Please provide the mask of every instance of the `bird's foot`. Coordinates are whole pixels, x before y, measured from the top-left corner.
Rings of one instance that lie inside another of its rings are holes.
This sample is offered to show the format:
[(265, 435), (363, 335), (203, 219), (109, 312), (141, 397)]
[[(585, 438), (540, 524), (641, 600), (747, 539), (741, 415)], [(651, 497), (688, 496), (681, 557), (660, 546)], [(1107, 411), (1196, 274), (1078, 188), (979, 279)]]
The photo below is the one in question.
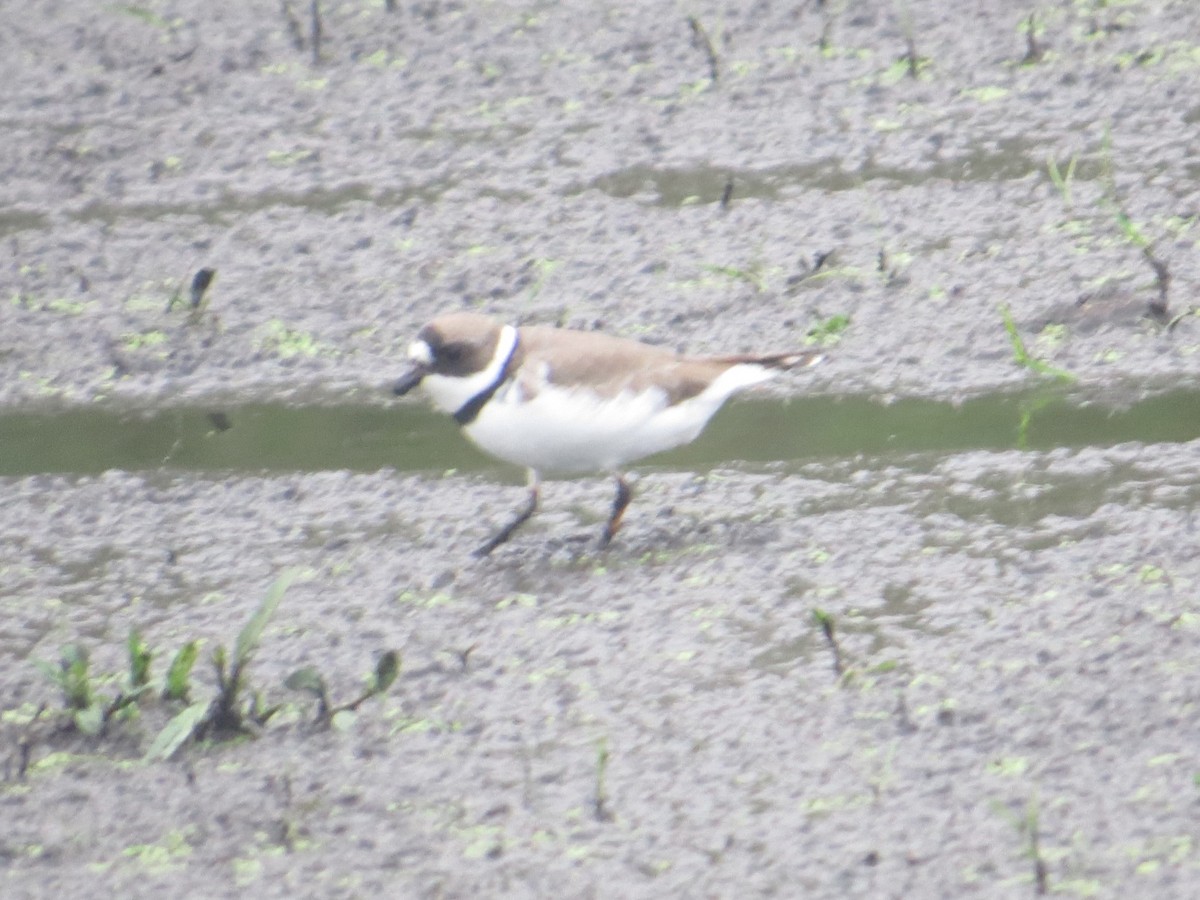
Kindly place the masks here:
[(531, 487), (527, 503), (517, 514), (513, 519), (472, 553), (473, 557), (478, 559), (487, 557), (499, 546), (509, 540), (513, 533), (533, 515), (538, 505), (538, 489), (536, 485)]

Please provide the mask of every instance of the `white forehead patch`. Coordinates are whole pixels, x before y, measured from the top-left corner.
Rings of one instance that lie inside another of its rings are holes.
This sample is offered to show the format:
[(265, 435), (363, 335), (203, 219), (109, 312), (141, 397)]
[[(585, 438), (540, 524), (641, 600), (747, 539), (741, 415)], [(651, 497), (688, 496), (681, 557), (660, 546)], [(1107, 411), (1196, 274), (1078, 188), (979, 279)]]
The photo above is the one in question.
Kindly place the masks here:
[(429, 365), (433, 363), (434, 356), (430, 346), (424, 340), (418, 340), (410, 344), (408, 351), (408, 358), (419, 364), (425, 365)]

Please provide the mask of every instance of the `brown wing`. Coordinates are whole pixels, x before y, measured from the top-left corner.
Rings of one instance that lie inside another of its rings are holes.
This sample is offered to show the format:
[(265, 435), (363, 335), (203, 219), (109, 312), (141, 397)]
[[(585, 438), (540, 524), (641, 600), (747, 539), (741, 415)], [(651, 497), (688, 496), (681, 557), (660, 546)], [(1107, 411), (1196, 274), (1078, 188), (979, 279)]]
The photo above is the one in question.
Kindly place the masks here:
[(816, 351), (712, 356), (682, 356), (670, 350), (597, 332), (584, 332), (540, 326), (529, 326), (520, 329), (521, 340), (513, 366), (522, 366), (521, 387), (526, 396), (535, 396), (543, 380), (561, 387), (584, 386), (603, 396), (615, 396), (623, 391), (638, 393), (657, 386), (665, 393), (668, 405), (673, 405), (700, 394), (721, 374), (733, 366), (746, 363), (782, 370), (813, 365), (822, 358)]
[(683, 357), (669, 350), (604, 334), (536, 326), (522, 327), (518, 363), (522, 366), (521, 387), (526, 396), (534, 396), (543, 380), (560, 387), (586, 387), (603, 396), (615, 396), (624, 391), (639, 393), (655, 386), (663, 390), (670, 406), (702, 392), (717, 376), (742, 360), (735, 358), (707, 358)]

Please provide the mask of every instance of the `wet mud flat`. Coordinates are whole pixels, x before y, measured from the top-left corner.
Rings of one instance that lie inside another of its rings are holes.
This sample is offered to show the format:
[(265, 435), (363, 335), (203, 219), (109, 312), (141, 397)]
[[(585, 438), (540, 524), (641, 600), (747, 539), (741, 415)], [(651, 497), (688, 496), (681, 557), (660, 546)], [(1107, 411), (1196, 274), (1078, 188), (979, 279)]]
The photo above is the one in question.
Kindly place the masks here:
[[(968, 453), (946, 458), (812, 464), (795, 471), (719, 470), (706, 475), (648, 472), (620, 541), (603, 557), (590, 550), (607, 500), (607, 484), (551, 483), (545, 510), (529, 531), (484, 563), (467, 556), (520, 492), (470, 479), (339, 473), (230, 479), (112, 473), (87, 479), (30, 478), (9, 486), (4, 542), (6, 694), (53, 700), (28, 661), (75, 639), (90, 643), (97, 671), (121, 671), (124, 634), (132, 623), (164, 651), (195, 637), (227, 642), (276, 573), (303, 566), (308, 578), (291, 588), (251, 670), (255, 685), (293, 704), (257, 741), (186, 748), (173, 764), (139, 761), (159, 722), (152, 711), (100, 743), (51, 738), (33, 748), (31, 772), (5, 786), (7, 887), (14, 896), (105, 887), (130, 893), (171, 888), (233, 894), (250, 886), (280, 895), (528, 893), (741, 894), (1030, 894), (1039, 860), (1056, 889), (1101, 896), (1114, 889), (1188, 894), (1196, 881), (1190, 845), (1195, 818), (1196, 508), (1199, 469), (1195, 444), (1039, 453)], [(312, 729), (312, 704), (281, 689), (283, 676), (304, 663), (318, 665), (339, 695), (353, 694), (376, 651), (400, 648), (405, 667), (393, 692), (363, 708), (347, 730)], [(836, 652), (813, 621), (814, 609), (833, 617)]]
[[(1196, 234), (1197, 8), (1186, 2), (999, 4), (959, 12), (931, 2), (627, 8), (589, 4), (322, 2), (319, 47), (306, 3), (46, 3), (4, 10), (0, 152), (0, 489), (0, 893), (219, 896), (505, 895), (632, 896), (1189, 896), (1200, 892), (1197, 684), (1199, 444), (1173, 420), (1193, 405), (1138, 405), (1200, 383)], [(693, 452), (645, 466), (620, 539), (603, 556), (593, 549), (610, 490), (599, 478), (549, 483), (538, 519), (486, 562), (468, 554), (518, 501), (517, 475), (460, 452), (453, 429), (418, 419), (425, 449), (365, 463), (335, 442), (319, 462), (289, 449), (305, 432), (276, 428), (275, 467), (266, 426), (255, 457), (207, 455), (245, 434), (244, 406), (313, 403), (370, 411), (359, 420), (316, 419), (370, 446), (404, 347), (421, 322), (450, 307), (595, 328), (701, 352), (825, 344), (828, 360), (776, 393), (851, 397), (871, 433), (823, 452), (759, 456), (740, 442), (804, 442), (801, 414), (829, 429), (817, 405), (730, 407)], [(142, 759), (170, 711), (154, 702), (98, 739), (46, 726), (62, 699), (34, 663), (81, 642), (97, 673), (122, 673), (128, 631), (140, 628), (160, 673), (171, 651), (199, 639), (196, 693), (212, 689), (211, 649), (230, 642), (274, 580), (300, 571), (263, 635), (249, 678), (282, 709), (256, 739), (184, 746), (169, 762)], [(919, 402), (1012, 412), (995, 393), (1064, 377), (1112, 408), (1116, 437), (1038, 443), (1038, 396), (1019, 407), (1010, 439), (952, 442), (952, 418), (888, 417)], [(382, 649), (404, 656), (397, 684), (333, 728), (314, 727), (313, 701), (281, 684), (298, 666), (318, 666), (337, 697), (351, 697)], [(17, 459), (15, 416), (56, 416), (70, 425)], [(51, 448), (116, 435), (96, 469)], [(121, 447), (121, 415), (132, 408), (151, 422), (179, 419), (177, 439), (130, 424)], [(218, 270), (199, 313), (188, 309), (187, 282), (201, 266)], [(1004, 309), (1024, 342), (1020, 355), (1005, 330)], [(79, 427), (93, 411), (116, 429)]]

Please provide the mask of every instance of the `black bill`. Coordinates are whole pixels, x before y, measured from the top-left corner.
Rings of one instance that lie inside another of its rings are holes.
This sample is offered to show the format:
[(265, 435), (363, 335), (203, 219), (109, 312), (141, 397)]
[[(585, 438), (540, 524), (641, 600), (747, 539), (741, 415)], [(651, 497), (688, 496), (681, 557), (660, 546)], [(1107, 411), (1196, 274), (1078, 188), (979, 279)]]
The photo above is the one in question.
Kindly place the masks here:
[(417, 365), (401, 376), (394, 385), (393, 391), (396, 396), (402, 396), (408, 393), (419, 385), (426, 373), (425, 369), (421, 366)]

